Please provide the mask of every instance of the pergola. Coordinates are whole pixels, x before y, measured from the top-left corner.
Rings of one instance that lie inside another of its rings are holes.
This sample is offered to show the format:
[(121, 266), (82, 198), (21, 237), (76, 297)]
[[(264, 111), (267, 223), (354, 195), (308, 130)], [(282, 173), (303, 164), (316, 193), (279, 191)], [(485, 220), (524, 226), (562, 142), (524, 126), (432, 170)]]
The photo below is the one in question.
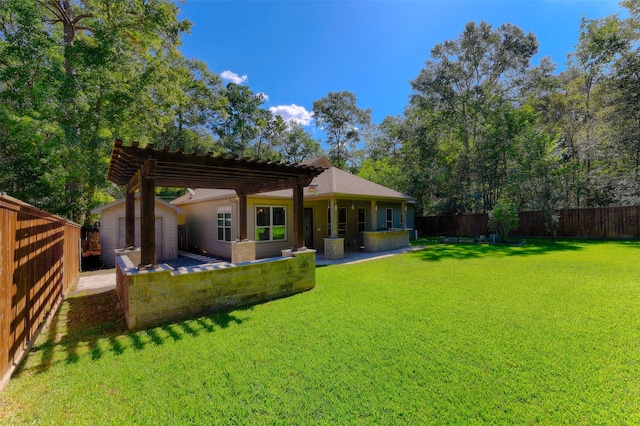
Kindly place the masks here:
[(135, 245), (135, 191), (140, 190), (140, 210), (141, 264), (138, 268), (153, 268), (157, 264), (155, 241), (155, 187), (233, 189), (239, 197), (240, 240), (247, 240), (247, 196), (256, 193), (287, 189), (293, 189), (293, 218), (294, 224), (293, 251), (304, 247), (303, 222), (303, 188), (309, 185), (312, 179), (323, 172), (324, 168), (320, 167), (259, 160), (225, 155), (215, 155), (210, 152), (203, 155), (197, 152), (185, 154), (183, 149), (171, 152), (169, 146), (157, 151), (152, 143), (143, 148), (135, 142), (128, 146), (123, 146), (122, 140), (115, 140), (113, 148), (107, 178), (111, 181), (126, 188), (125, 208), (125, 245), (130, 247)]

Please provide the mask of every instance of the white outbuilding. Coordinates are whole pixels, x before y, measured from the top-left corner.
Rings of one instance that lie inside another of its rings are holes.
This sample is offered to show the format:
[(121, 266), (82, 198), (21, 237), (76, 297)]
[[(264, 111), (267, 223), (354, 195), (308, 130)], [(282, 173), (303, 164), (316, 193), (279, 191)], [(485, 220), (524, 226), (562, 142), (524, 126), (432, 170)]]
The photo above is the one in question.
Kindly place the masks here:
[[(115, 266), (115, 258), (114, 249), (121, 249), (125, 247), (125, 198), (118, 200), (91, 210), (92, 214), (100, 215), (100, 237), (102, 257), (106, 265), (111, 268)], [(183, 209), (156, 197), (155, 204), (155, 216), (156, 254), (158, 260), (169, 260), (178, 258), (178, 216), (184, 213)], [(135, 207), (135, 216), (136, 226), (135, 245), (140, 247), (140, 203), (139, 194), (136, 194)]]

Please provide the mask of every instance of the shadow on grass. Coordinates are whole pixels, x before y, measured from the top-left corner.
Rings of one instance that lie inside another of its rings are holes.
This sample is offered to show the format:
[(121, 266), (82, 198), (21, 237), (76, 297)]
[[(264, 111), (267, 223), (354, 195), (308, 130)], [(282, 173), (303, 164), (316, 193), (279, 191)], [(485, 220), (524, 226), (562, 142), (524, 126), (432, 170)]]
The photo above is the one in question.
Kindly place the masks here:
[(544, 241), (537, 241), (520, 245), (480, 244), (441, 244), (429, 246), (423, 250), (418, 251), (413, 255), (426, 261), (438, 261), (446, 259), (457, 259), (461, 260), (474, 258), (504, 256), (524, 256), (539, 255), (553, 252), (582, 250), (582, 248), (579, 244), (567, 241), (558, 242)]
[(217, 312), (203, 315), (197, 318), (166, 324), (151, 328), (133, 331), (127, 329), (123, 312), (119, 304), (115, 290), (101, 293), (67, 298), (49, 324), (48, 329), (44, 330), (15, 375), (27, 372), (38, 374), (45, 372), (57, 363), (75, 364), (83, 359), (99, 360), (108, 353), (118, 356), (128, 351), (142, 351), (149, 345), (160, 346), (169, 341), (181, 341), (187, 336), (195, 338), (204, 333), (211, 333), (228, 327), (232, 324), (242, 324), (245, 320), (236, 316), (233, 312), (252, 310), (252, 306), (236, 309), (231, 312)]

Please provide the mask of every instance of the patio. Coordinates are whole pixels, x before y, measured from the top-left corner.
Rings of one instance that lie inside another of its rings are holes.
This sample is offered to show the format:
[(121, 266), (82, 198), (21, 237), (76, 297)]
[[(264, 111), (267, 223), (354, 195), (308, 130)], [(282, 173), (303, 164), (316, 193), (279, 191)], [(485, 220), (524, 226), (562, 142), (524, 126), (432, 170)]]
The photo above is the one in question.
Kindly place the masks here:
[[(358, 250), (346, 250), (343, 259), (325, 259), (324, 253), (316, 253), (316, 267), (323, 267), (333, 265), (348, 264), (352, 264), (389, 257), (399, 254), (422, 250), (426, 246), (412, 246), (408, 247), (377, 253), (370, 253)], [(70, 294), (74, 296), (94, 294), (116, 289), (116, 273), (112, 270), (107, 271), (98, 271), (82, 274), (76, 287)], [(193, 254), (183, 252), (178, 260), (168, 263), (175, 268), (184, 268), (188, 266), (196, 266), (204, 264), (211, 264), (214, 259), (201, 256), (200, 262), (196, 259), (187, 257)]]

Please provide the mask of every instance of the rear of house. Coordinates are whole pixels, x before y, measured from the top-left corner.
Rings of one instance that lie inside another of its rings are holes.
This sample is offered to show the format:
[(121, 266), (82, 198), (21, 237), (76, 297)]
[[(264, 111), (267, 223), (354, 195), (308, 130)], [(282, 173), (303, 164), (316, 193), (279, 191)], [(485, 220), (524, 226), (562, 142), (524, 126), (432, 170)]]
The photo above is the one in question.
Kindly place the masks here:
[[(304, 207), (303, 218), (305, 247), (321, 251), (325, 250), (325, 238), (341, 239), (344, 246), (357, 249), (363, 246), (363, 233), (395, 229), (406, 230), (414, 228), (414, 206), (410, 197), (378, 184), (366, 180), (334, 167), (324, 157), (308, 161), (309, 165), (328, 167), (325, 171), (314, 179), (304, 192)], [(231, 259), (231, 243), (239, 238), (239, 199), (234, 190), (196, 189), (171, 202), (185, 211), (187, 235), (189, 249)], [(293, 194), (291, 190), (282, 190), (249, 195), (247, 199), (247, 235), (249, 240), (255, 240), (256, 258), (280, 256), (282, 250), (291, 248), (293, 244)]]

